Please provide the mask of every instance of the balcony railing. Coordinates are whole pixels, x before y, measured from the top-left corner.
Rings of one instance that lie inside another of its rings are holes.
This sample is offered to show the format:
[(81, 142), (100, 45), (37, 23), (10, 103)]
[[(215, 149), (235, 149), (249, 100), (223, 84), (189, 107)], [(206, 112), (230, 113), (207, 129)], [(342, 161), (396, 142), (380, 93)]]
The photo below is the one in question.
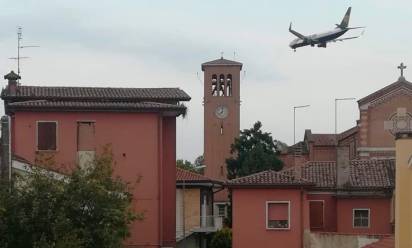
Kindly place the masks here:
[[(217, 216), (190, 216), (192, 217), (188, 217), (183, 221), (185, 221), (185, 225), (181, 224), (176, 226), (176, 238), (178, 241), (188, 236), (193, 233), (206, 233), (215, 232), (222, 228), (223, 224), (223, 217)], [(185, 235), (182, 234), (185, 233)]]

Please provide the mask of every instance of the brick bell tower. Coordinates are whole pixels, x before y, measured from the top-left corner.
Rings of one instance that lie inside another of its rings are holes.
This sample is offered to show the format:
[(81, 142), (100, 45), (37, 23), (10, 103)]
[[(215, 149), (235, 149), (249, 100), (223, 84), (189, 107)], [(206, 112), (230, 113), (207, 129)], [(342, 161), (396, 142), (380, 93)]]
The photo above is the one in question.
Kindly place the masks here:
[[(222, 57), (219, 59), (208, 62), (202, 64), (201, 67), (204, 72), (204, 162), (206, 166), (205, 171), (205, 175), (209, 177), (224, 180), (227, 178), (226, 159), (231, 156), (230, 151), (231, 146), (235, 138), (239, 136), (240, 124), (240, 72), (242, 69), (242, 63), (225, 59)], [(217, 201), (227, 201), (225, 194), (219, 194), (215, 197)]]

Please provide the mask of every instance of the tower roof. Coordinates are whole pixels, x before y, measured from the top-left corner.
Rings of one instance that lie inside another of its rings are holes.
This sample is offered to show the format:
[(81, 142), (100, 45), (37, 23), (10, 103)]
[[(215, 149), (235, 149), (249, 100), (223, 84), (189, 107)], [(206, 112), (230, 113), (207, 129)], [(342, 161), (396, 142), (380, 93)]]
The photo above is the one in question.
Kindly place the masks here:
[(239, 62), (225, 59), (222, 57), (219, 59), (214, 60), (207, 62), (206, 62), (201, 65), (202, 71), (204, 71), (205, 67), (210, 66), (239, 66), (241, 71), (243, 64)]

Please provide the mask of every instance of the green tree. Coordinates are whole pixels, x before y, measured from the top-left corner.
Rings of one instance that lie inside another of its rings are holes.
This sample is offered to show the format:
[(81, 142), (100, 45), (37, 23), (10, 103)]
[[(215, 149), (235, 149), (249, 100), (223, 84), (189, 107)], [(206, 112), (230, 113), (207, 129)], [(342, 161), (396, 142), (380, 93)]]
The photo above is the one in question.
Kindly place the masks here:
[(277, 171), (282, 169), (283, 165), (282, 161), (277, 157), (278, 153), (276, 145), (277, 141), (273, 140), (271, 134), (261, 130), (262, 125), (259, 121), (254, 124), (252, 128), (241, 131), (239, 137), (235, 139), (234, 144), (232, 144), (231, 149), (232, 158), (226, 159), (228, 174), (228, 179), (236, 178), (271, 169)]
[(204, 169), (203, 166), (203, 155), (202, 155), (198, 157), (197, 157), (194, 163), (189, 162), (191, 161), (180, 159), (176, 160), (176, 166), (179, 168), (193, 172), (200, 174), (203, 174)]
[(214, 234), (211, 241), (211, 245), (210, 246), (214, 248), (231, 248), (232, 246), (232, 232), (230, 228), (224, 228), (220, 230), (214, 233)]
[(65, 176), (57, 175), (55, 173), (34, 167), (32, 172), (14, 177), (16, 187), (12, 187), (6, 182), (1, 182), (0, 189), (0, 248), (24, 248), (28, 247), (43, 248), (70, 248), (74, 247), (87, 248), (97, 247), (110, 248), (122, 247), (123, 240), (129, 236), (129, 226), (133, 221), (143, 218), (143, 213), (134, 213), (131, 207), (132, 197), (130, 185), (119, 178), (113, 176), (112, 166), (113, 162), (110, 147), (105, 147), (105, 152), (86, 168), (77, 168), (71, 173)]

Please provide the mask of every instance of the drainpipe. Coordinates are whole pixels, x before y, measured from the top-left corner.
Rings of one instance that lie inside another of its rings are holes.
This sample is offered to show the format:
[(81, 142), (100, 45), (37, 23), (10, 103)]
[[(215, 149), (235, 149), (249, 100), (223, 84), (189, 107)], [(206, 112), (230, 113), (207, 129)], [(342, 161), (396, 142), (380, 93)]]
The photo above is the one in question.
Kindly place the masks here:
[(159, 114), (158, 123), (158, 161), (159, 169), (158, 167), (159, 174), (158, 172), (159, 184), (158, 194), (159, 198), (159, 206), (158, 204), (159, 210), (159, 247), (163, 247), (163, 200), (162, 196), (163, 186), (163, 131), (163, 119), (161, 114)]
[(300, 210), (300, 218), (301, 236), (301, 248), (304, 248), (304, 191), (303, 187), (301, 187), (300, 194), (301, 205)]

